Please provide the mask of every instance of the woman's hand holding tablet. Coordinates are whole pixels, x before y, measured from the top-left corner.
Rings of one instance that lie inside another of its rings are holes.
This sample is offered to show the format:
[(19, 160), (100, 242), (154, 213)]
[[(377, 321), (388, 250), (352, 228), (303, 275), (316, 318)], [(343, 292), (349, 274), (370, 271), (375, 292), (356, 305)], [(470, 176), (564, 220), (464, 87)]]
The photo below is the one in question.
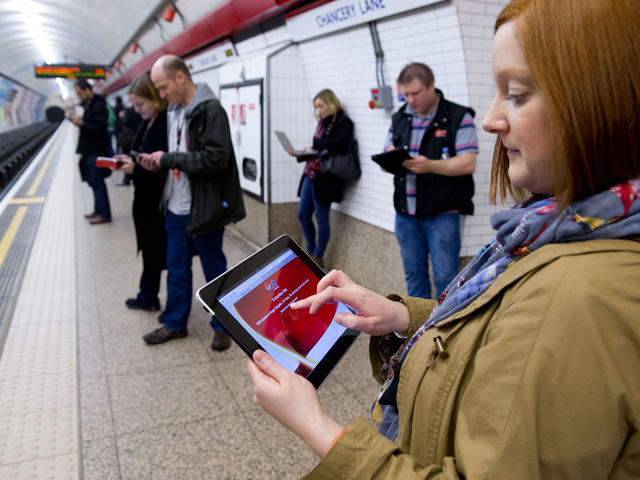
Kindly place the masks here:
[(321, 458), (325, 456), (334, 441), (340, 434), (343, 428), (326, 414), (322, 407), (316, 390), (312, 384), (303, 377), (288, 370), (278, 364), (265, 352), (261, 350), (256, 350), (253, 356), (253, 361), (247, 358), (247, 365), (254, 387), (254, 399), (257, 405), (274, 418), (281, 424), (300, 438)]
[[(316, 391), (310, 383), (302, 377), (284, 368), (277, 363), (265, 352), (258, 350), (253, 354), (253, 361), (247, 360), (248, 369), (254, 386), (254, 399), (257, 405), (300, 438), (322, 459), (327, 453), (342, 431), (342, 427), (326, 414), (322, 407)], [(309, 313), (313, 315), (321, 309), (323, 305), (340, 302), (354, 310), (357, 313), (340, 312), (335, 315), (334, 321), (343, 326), (373, 335), (383, 335), (393, 332), (406, 334), (409, 328), (409, 311), (403, 304), (389, 300), (355, 284), (347, 275), (340, 271), (334, 270), (320, 280), (317, 287), (317, 294), (291, 304), (289, 308), (294, 310), (309, 309)]]

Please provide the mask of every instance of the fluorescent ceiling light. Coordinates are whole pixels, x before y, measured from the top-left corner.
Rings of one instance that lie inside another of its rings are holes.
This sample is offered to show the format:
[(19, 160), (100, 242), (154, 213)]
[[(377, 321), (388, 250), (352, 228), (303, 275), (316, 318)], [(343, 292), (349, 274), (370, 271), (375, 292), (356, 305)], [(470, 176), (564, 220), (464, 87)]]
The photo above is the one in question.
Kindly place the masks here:
[[(18, 0), (18, 7), (22, 14), (22, 19), (26, 25), (40, 52), (46, 63), (50, 64), (54, 62), (54, 55), (45, 36), (43, 27), (37, 15), (34, 10), (33, 5), (29, 0)], [(67, 89), (60, 78), (56, 78), (57, 82), (62, 94), (62, 98), (66, 99), (68, 95)]]
[(22, 18), (32, 36), (46, 63), (50, 64), (54, 62), (54, 56), (49, 45), (44, 33), (42, 25), (37, 15), (34, 10), (33, 5), (29, 0), (19, 0), (18, 3), (19, 8), (22, 14)]
[(62, 93), (62, 98), (65, 99), (67, 98), (68, 94), (67, 90), (62, 80), (58, 77), (56, 80)]

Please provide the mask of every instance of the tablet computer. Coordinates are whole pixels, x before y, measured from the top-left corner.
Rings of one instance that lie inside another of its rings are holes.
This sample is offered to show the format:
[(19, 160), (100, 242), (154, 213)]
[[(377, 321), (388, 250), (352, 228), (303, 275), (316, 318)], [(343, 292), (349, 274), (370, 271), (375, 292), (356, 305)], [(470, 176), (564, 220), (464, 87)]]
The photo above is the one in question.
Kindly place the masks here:
[(399, 148), (371, 156), (372, 160), (377, 163), (390, 173), (397, 175), (405, 175), (408, 171), (402, 164), (404, 161), (412, 158), (406, 149)]
[(324, 304), (316, 314), (311, 315), (307, 309), (293, 311), (289, 307), (292, 302), (306, 298), (317, 293), (317, 283), (326, 274), (292, 238), (283, 235), (197, 291), (196, 297), (250, 358), (257, 349), (265, 350), (282, 366), (307, 378), (318, 389), (358, 337), (359, 332), (339, 325), (333, 319), (338, 312), (349, 312), (349, 308), (340, 303)]

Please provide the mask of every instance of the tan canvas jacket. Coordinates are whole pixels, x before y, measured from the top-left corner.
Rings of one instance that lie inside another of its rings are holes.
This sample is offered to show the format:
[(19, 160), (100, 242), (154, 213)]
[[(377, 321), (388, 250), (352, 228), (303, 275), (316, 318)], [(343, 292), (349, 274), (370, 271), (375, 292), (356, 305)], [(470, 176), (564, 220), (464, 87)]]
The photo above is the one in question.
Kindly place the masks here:
[[(585, 242), (545, 246), (506, 270), (479, 299), (421, 337), (404, 361), (398, 386), (399, 434), (395, 444), (382, 436), (364, 418), (357, 419), (306, 479), (546, 479), (640, 479), (640, 243), (630, 240), (594, 240)], [(403, 297), (411, 313), (411, 336), (429, 317), (434, 302)], [(433, 338), (441, 335), (450, 357), (436, 357)], [(380, 370), (381, 363), (373, 337), (371, 355), (374, 377)]]

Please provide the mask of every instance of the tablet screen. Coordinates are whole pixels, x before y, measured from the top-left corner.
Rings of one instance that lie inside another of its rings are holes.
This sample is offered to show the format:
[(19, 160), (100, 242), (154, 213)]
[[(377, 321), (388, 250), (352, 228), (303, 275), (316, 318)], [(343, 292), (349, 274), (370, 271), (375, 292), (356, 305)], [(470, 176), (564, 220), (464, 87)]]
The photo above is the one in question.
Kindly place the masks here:
[(317, 293), (318, 276), (290, 249), (286, 249), (283, 253), (241, 283), (217, 298), (218, 302), (246, 331), (252, 338), (282, 366), (307, 378), (332, 348), (347, 329), (333, 321), (337, 312), (350, 312), (342, 303), (324, 304), (316, 314), (310, 315), (308, 309), (294, 311), (290, 307), (291, 303), (308, 297)]

